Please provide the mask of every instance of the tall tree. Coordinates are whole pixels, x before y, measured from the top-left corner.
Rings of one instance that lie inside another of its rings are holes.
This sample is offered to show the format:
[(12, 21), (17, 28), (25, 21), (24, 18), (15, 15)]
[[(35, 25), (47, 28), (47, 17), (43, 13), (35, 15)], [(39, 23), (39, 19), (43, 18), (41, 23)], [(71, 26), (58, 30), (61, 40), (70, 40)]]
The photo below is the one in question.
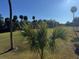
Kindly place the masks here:
[[(9, 7), (9, 11), (10, 15), (9, 14), (10, 18), (10, 49), (9, 49), (6, 51), (5, 51), (2, 53), (0, 55), (7, 53), (13, 50), (14, 49), (13, 45), (13, 41), (12, 28), (12, 9), (11, 0), (8, 0)], [(8, 17), (7, 19), (9, 19)]]
[(13, 50), (13, 40), (12, 29), (12, 7), (11, 0), (8, 0), (9, 8), (10, 13), (9, 11), (10, 15), (10, 41), (11, 47), (10, 45), (10, 50)]

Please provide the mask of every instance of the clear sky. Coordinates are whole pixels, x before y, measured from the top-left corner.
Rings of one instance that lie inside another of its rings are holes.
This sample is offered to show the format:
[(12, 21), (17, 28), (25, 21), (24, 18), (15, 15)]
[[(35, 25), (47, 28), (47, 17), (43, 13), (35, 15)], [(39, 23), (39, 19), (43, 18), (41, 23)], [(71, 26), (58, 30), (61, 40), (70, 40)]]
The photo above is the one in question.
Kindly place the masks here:
[[(29, 17), (30, 21), (32, 16), (36, 16), (36, 19), (56, 19), (54, 20), (58, 21), (62, 23), (65, 23), (67, 21), (72, 21), (72, 13), (70, 12), (70, 8), (73, 6), (77, 6), (78, 9), (76, 13), (76, 16), (79, 16), (79, 0), (12, 0), (13, 14), (14, 15), (18, 15), (18, 16), (22, 14), (23, 15), (27, 15)], [(7, 1), (9, 0), (0, 0), (0, 12), (4, 17), (8, 17), (9, 16), (8, 3)]]

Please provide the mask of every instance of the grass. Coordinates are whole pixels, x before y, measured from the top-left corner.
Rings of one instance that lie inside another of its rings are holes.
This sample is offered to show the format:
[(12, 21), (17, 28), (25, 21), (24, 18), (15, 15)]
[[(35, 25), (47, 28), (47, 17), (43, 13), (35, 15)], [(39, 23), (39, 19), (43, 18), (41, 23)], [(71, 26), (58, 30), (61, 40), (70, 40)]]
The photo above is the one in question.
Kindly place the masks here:
[[(0, 56), (0, 59), (37, 59), (35, 58), (40, 59), (39, 55), (35, 53), (30, 51), (27, 44), (26, 45), (27, 41), (20, 35), (22, 34), (18, 31), (15, 32), (13, 32), (13, 36), (14, 42), (14, 44), (15, 42), (14, 47), (18, 47), (17, 51), (15, 51), (15, 50), (8, 53)], [(52, 54), (47, 51), (45, 51), (45, 59), (76, 59), (76, 55), (75, 55), (73, 50), (72, 47), (72, 43), (69, 41), (73, 38), (71, 38), (72, 34), (71, 28), (70, 27), (68, 31), (68, 28), (64, 27), (67, 29), (67, 33), (69, 31), (70, 34), (67, 34), (71, 36), (69, 37), (67, 42), (61, 41), (60, 40), (56, 42), (59, 43), (59, 48), (58, 46), (59, 51), (57, 52), (58, 53)], [(10, 41), (9, 37), (10, 33), (3, 33), (1, 34), (0, 35), (0, 53), (7, 50), (7, 48), (8, 50), (10, 46), (9, 43)], [(50, 36), (53, 31), (52, 29), (48, 29), (48, 36), (49, 38), (49, 34)]]

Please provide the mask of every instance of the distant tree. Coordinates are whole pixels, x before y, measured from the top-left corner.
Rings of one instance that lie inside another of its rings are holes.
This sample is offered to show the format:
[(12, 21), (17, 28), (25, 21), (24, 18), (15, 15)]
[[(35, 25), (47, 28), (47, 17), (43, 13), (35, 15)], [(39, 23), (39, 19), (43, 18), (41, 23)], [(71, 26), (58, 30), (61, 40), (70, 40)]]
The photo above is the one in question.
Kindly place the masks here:
[(15, 15), (14, 14), (12, 22), (13, 26), (13, 30), (15, 30), (19, 29), (19, 23), (17, 19), (18, 17)]
[(0, 27), (2, 27), (3, 23), (2, 19), (1, 21), (0, 19)]
[(59, 25), (59, 22), (57, 22), (54, 20), (48, 20), (47, 22), (48, 28), (53, 28)]
[(3, 18), (0, 14), (0, 27), (2, 27), (4, 22), (3, 19)]
[(3, 20), (4, 18), (0, 13), (0, 20)]
[(48, 28), (52, 28), (55, 27), (55, 21), (51, 20), (49, 20), (47, 21), (48, 27)]
[(5, 19), (5, 24), (8, 23), (10, 23), (10, 19), (11, 18), (7, 17)]
[(65, 25), (68, 26), (72, 26), (73, 25), (72, 22), (67, 21)]
[(5, 18), (5, 20), (4, 31), (9, 32), (10, 30), (10, 18), (6, 17), (8, 18)]
[(24, 19), (23, 15), (20, 15), (19, 18), (21, 19), (20, 24), (20, 28), (22, 29)]
[(47, 23), (47, 20), (46, 19), (42, 20)]
[(38, 26), (37, 20), (33, 20), (32, 23), (32, 28), (36, 29)]
[(16, 22), (18, 17), (15, 15), (13, 17), (13, 22)]
[(23, 15), (20, 15), (19, 17), (21, 20), (22, 22), (24, 18)]
[(24, 20), (27, 21), (28, 21), (28, 17), (26, 16), (24, 16)]
[(33, 29), (37, 28), (38, 24), (37, 26), (37, 20), (35, 20), (35, 16), (32, 16), (33, 21), (32, 22), (32, 28), (35, 28)]
[(0, 13), (0, 32), (3, 32), (3, 29), (4, 23), (2, 15)]
[(32, 16), (32, 19), (35, 20), (35, 16)]
[(39, 19), (38, 22), (38, 24), (43, 22), (42, 19)]
[(24, 22), (27, 23), (28, 23), (28, 17), (26, 16), (24, 16)]

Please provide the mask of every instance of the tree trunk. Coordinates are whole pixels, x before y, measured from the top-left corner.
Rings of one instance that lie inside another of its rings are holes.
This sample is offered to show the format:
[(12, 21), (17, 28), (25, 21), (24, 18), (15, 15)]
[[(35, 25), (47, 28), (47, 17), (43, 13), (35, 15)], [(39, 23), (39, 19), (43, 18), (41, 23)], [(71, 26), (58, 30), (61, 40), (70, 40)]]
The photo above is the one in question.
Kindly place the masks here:
[(13, 43), (12, 34), (12, 9), (11, 0), (8, 0), (9, 7), (10, 15), (9, 14), (10, 18), (10, 48), (12, 51), (13, 47)]
[(42, 48), (41, 50), (41, 54), (40, 55), (41, 59), (44, 59), (44, 52), (43, 54), (44, 50)]

